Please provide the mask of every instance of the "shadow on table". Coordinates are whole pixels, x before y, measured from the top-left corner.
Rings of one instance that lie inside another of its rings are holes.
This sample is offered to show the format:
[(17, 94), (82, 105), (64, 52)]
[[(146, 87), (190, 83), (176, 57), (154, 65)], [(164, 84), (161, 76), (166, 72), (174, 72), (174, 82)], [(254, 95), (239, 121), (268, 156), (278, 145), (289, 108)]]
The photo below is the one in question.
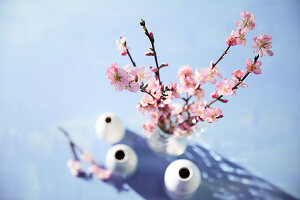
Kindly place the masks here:
[(146, 139), (132, 132), (127, 130), (124, 138), (120, 143), (129, 145), (136, 151), (138, 158), (138, 167), (136, 173), (131, 177), (127, 179), (122, 179), (117, 177), (113, 177), (106, 182), (112, 185), (119, 191), (128, 191), (125, 186), (127, 184), (144, 199), (165, 200), (169, 199), (164, 190), (164, 172), (168, 165), (173, 161), (181, 158), (193, 161), (200, 168), (202, 181), (197, 191), (192, 199), (210, 199), (252, 199), (263, 200), (267, 199), (290, 200), (296, 199), (273, 185), (262, 179), (251, 174), (243, 168), (231, 162), (213, 151), (198, 145), (188, 147), (184, 154), (177, 158), (171, 157), (163, 157), (153, 152), (147, 145)]

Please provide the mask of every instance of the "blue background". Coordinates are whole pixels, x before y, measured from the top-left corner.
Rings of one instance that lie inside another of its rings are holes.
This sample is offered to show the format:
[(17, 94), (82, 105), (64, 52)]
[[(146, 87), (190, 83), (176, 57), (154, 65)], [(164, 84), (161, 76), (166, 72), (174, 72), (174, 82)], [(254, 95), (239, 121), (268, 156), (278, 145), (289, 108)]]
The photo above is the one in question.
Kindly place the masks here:
[(146, 119), (134, 109), (141, 96), (133, 93), (114, 91), (105, 75), (106, 68), (115, 61), (121, 66), (130, 63), (128, 57), (120, 57), (114, 42), (121, 35), (125, 35), (137, 65), (154, 65), (153, 59), (142, 55), (150, 46), (139, 24), (139, 18), (145, 19), (148, 27), (155, 35), (159, 62), (169, 62), (169, 67), (161, 71), (162, 80), (175, 82), (178, 66), (189, 63), (194, 69), (207, 67), (211, 60), (216, 60), (226, 47), (225, 38), (235, 26), (235, 22), (240, 19), (240, 12), (246, 10), (255, 14), (257, 25), (255, 30), (249, 34), (247, 47), (233, 47), (219, 65), (222, 75), (228, 78), (234, 69), (244, 67), (246, 57), (254, 58), (250, 45), (253, 37), (260, 33), (272, 34), (274, 57), (262, 57), (262, 75), (252, 75), (246, 80), (250, 87), (237, 90), (237, 96), (232, 97), (227, 104), (218, 104), (223, 110), (225, 117), (217, 123), (212, 124), (204, 134), (196, 139), (200, 144), (208, 146), (228, 158), (300, 199), (300, 151), (298, 91), (300, 70), (298, 62), (299, 44), (299, 1), (143, 1), (54, 0), (50, 1), (20, 0), (0, 0), (0, 158), (0, 199), (53, 199), (57, 198), (74, 199), (92, 198), (107, 199), (128, 199), (141, 198), (133, 191), (117, 193), (115, 188), (99, 181), (85, 182), (72, 177), (64, 163), (71, 157), (65, 138), (57, 130), (57, 125), (63, 126), (84, 149), (91, 151), (100, 162), (104, 160), (105, 152), (110, 146), (96, 138), (94, 128), (95, 121), (100, 114), (107, 111), (115, 112), (123, 121), (127, 128), (141, 134), (141, 125)]

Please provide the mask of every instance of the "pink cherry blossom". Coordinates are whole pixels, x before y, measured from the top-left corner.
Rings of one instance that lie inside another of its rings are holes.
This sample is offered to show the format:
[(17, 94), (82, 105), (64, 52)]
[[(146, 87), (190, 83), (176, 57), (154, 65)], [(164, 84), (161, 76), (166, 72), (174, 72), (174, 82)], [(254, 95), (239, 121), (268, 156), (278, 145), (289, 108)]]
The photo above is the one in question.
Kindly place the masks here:
[(154, 93), (158, 91), (160, 91), (160, 85), (159, 80), (158, 80), (154, 78), (153, 78), (149, 80), (147, 84), (148, 84), (147, 90), (152, 91), (150, 92)]
[(177, 83), (173, 83), (171, 82), (170, 81), (169, 86), (168, 85), (165, 89), (169, 91), (170, 91), (172, 92), (168, 94), (171, 95), (172, 95), (174, 99), (175, 98), (179, 98), (180, 97), (179, 90)]
[(218, 98), (219, 97), (218, 90), (214, 90), (216, 91), (214, 91), (209, 95), (213, 98)]
[(175, 102), (177, 103), (173, 103), (170, 105), (171, 111), (171, 115), (174, 116), (179, 115), (183, 110), (183, 105), (181, 103)]
[(210, 66), (210, 67), (206, 69), (206, 81), (210, 82), (211, 84), (215, 84), (216, 82), (216, 77), (222, 78), (221, 73), (220, 75), (219, 70), (217, 66), (216, 65), (213, 69), (213, 61), (211, 61)]
[(165, 104), (170, 104), (172, 101), (174, 97), (173, 92), (171, 91), (166, 91), (162, 94), (164, 94), (162, 99), (162, 103)]
[(198, 85), (201, 85), (205, 84), (207, 80), (206, 81), (207, 74), (207, 70), (205, 69), (201, 69), (203, 70), (196, 69), (194, 75), (194, 79)]
[(187, 78), (183, 79), (179, 85), (179, 93), (181, 93), (185, 92), (190, 95), (194, 95), (196, 86), (196, 84), (195, 80), (191, 77), (185, 77)]
[(219, 72), (218, 67), (215, 66), (213, 69), (212, 66), (213, 63), (211, 61), (211, 66), (207, 68), (200, 70), (196, 69), (195, 72), (195, 80), (197, 84), (202, 85), (206, 83), (206, 82), (210, 82), (211, 84), (215, 84), (216, 82), (216, 77), (222, 78), (221, 74)]
[(252, 52), (256, 53), (258, 52), (260, 57), (263, 57), (265, 55), (273, 56), (274, 55), (273, 51), (269, 50), (272, 48), (272, 42), (270, 41), (272, 38), (272, 36), (271, 35), (267, 35), (263, 34), (258, 37), (254, 37), (253, 39), (255, 43), (256, 44), (251, 45), (252, 48), (254, 48), (254, 51)]
[(224, 79), (224, 82), (218, 82), (216, 85), (216, 86), (218, 90), (218, 94), (221, 95), (228, 95), (232, 96), (234, 93), (234, 91), (232, 89), (233, 86), (232, 81), (231, 83), (228, 79)]
[(147, 68), (146, 66), (143, 66), (139, 67), (135, 67), (131, 69), (130, 70), (130, 74), (135, 76), (136, 74), (138, 78), (138, 82), (141, 83), (145, 80), (150, 80), (152, 77), (152, 73), (148, 71), (147, 72)]
[(186, 136), (184, 137), (190, 136), (193, 131), (195, 130), (195, 126), (191, 126), (189, 122), (185, 122), (181, 123), (178, 127), (177, 125), (174, 135), (177, 137), (181, 137)]
[(114, 86), (117, 91), (121, 91), (125, 89), (125, 87), (129, 85), (130, 77), (127, 72), (123, 69), (118, 67), (119, 66), (115, 63), (116, 64), (111, 64), (109, 68), (107, 69), (106, 74), (108, 78), (109, 79), (111, 84)]
[(261, 74), (262, 72), (262, 70), (260, 68), (262, 64), (262, 62), (260, 61), (255, 62), (255, 63), (249, 58), (247, 58), (245, 67), (246, 67), (249, 72), (256, 74)]
[(143, 130), (144, 128), (143, 132), (146, 136), (147, 137), (149, 138), (156, 130), (156, 125), (153, 121), (147, 120), (145, 124), (142, 124)]
[(106, 180), (110, 178), (112, 173), (112, 171), (104, 169), (96, 165), (93, 165), (88, 168), (88, 172), (93, 175), (96, 179), (102, 180)]
[(214, 107), (216, 108), (206, 108), (206, 109), (203, 115), (204, 117), (204, 121), (205, 119), (208, 123), (212, 123), (213, 121), (217, 121), (218, 119), (223, 117), (223, 115), (221, 109)]
[(129, 48), (126, 44), (126, 38), (124, 36), (120, 36), (120, 41), (116, 40), (116, 44), (118, 49), (119, 50), (121, 55), (123, 56), (127, 55), (127, 50), (130, 50), (130, 46)]
[(190, 133), (191, 131), (183, 129), (185, 128), (183, 127), (187, 127), (189, 126), (185, 123), (181, 124), (180, 126), (176, 126), (174, 129), (174, 133), (173, 133), (175, 137), (181, 137), (190, 135)]
[(73, 176), (78, 176), (81, 171), (82, 173), (82, 167), (80, 161), (76, 160), (75, 161), (73, 160), (68, 160), (67, 162), (67, 166), (69, 167), (71, 172)]
[(136, 93), (138, 90), (139, 92), (140, 86), (138, 82), (137, 84), (137, 82), (133, 80), (129, 82), (128, 86), (126, 86), (126, 88), (128, 91)]
[(226, 38), (226, 44), (229, 45), (233, 46), (237, 45), (237, 41), (236, 36), (234, 31), (232, 31), (230, 35)]
[(179, 80), (183, 80), (187, 78), (187, 77), (191, 77), (193, 76), (192, 67), (189, 65), (184, 65), (179, 68), (177, 77)]
[(147, 112), (154, 111), (156, 110), (156, 100), (148, 94), (145, 94), (142, 99), (137, 106), (137, 110), (143, 113), (143, 115), (146, 115)]
[(94, 159), (92, 155), (93, 154), (88, 153), (90, 152), (84, 151), (81, 156), (81, 159), (86, 162), (92, 162)]
[(185, 65), (180, 68), (179, 68), (177, 76), (180, 82), (179, 88), (179, 92), (185, 92), (189, 94), (189, 95), (193, 95), (195, 91), (196, 85), (196, 83), (193, 77), (194, 73), (193, 75), (192, 69), (190, 65)]
[(201, 117), (199, 118), (204, 118), (205, 116), (204, 117), (205, 111), (205, 107), (206, 101), (202, 101), (200, 102), (199, 102), (195, 104), (194, 103), (191, 107), (191, 112), (197, 116)]
[(246, 46), (247, 39), (245, 37), (246, 32), (245, 32), (240, 29), (241, 30), (238, 30), (235, 32), (235, 36), (237, 45), (241, 45)]
[(238, 79), (242, 79), (244, 75), (244, 70), (235, 70), (233, 71), (235, 72), (231, 73), (234, 77)]
[(240, 13), (240, 15), (242, 19), (241, 21), (237, 21), (236, 24), (238, 30), (241, 30), (245, 32), (252, 31), (255, 27), (255, 16), (247, 11), (244, 11)]
[(205, 91), (201, 88), (196, 89), (198, 88), (196, 88), (194, 92), (195, 101), (198, 102), (205, 96)]
[[(234, 77), (233, 76), (231, 81), (235, 84), (238, 84), (240, 81), (238, 78)], [(243, 81), (243, 83), (242, 81), (239, 85), (239, 87), (243, 87), (244, 88), (248, 87), (248, 84), (247, 83)]]
[(154, 112), (150, 112), (149, 116), (155, 121), (157, 121), (159, 119), (159, 115), (158, 111), (152, 111)]

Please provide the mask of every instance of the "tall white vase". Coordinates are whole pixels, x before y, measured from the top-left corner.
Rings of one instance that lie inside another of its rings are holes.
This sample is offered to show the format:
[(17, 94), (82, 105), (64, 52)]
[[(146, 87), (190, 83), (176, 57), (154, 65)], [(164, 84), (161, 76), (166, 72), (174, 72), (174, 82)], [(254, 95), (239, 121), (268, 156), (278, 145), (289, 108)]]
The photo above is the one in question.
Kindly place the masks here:
[(113, 174), (126, 178), (132, 175), (135, 171), (136, 170), (138, 161), (137, 156), (135, 152), (132, 148), (127, 145), (123, 144), (119, 144), (112, 146), (109, 150), (106, 155), (106, 167), (110, 170), (111, 170)]
[(201, 177), (199, 168), (192, 162), (188, 160), (184, 159), (180, 159), (171, 163), (167, 168), (164, 176), (165, 188), (168, 195), (170, 197), (173, 199), (187, 199), (191, 197), (199, 187), (201, 181)]
[(111, 113), (105, 113), (101, 115), (100, 115), (96, 122), (96, 132), (99, 138), (112, 144), (116, 143), (122, 140), (124, 136), (125, 132), (125, 129), (122, 123), (122, 122), (115, 114)]

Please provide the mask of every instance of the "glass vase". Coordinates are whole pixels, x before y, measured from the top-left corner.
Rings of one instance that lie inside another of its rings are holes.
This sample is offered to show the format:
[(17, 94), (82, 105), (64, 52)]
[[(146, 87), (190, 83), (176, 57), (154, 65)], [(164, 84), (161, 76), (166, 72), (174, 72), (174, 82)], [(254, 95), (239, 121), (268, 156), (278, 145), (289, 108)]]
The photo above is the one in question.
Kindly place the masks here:
[(156, 131), (156, 132), (151, 135), (148, 139), (147, 142), (150, 148), (155, 152), (163, 156), (177, 156), (182, 155), (185, 151), (187, 146), (187, 142), (186, 138), (182, 137), (177, 137), (172, 134), (168, 134), (164, 132), (159, 128), (157, 126)]

